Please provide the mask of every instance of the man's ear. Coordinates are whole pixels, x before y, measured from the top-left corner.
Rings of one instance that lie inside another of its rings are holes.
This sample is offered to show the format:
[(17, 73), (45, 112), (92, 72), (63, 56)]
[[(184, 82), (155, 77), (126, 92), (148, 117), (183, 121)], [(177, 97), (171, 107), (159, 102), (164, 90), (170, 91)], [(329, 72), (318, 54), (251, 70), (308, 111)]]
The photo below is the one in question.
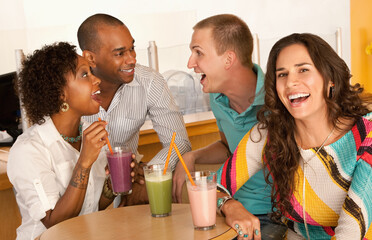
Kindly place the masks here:
[(224, 55), (225, 55), (225, 67), (226, 69), (230, 69), (232, 67), (236, 60), (236, 55), (234, 51), (229, 50), (227, 51), (226, 51)]
[(88, 50), (84, 50), (82, 53), (82, 56), (87, 60), (91, 67), (95, 68), (96, 66), (96, 56), (94, 52)]

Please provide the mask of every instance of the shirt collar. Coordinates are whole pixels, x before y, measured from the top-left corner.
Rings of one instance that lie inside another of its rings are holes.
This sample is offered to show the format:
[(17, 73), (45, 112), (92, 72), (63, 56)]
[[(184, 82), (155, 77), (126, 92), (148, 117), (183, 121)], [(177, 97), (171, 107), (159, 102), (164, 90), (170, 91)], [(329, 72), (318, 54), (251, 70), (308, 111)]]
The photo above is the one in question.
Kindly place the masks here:
[[(140, 86), (138, 78), (140, 78), (140, 76), (138, 72), (140, 68), (140, 65), (136, 63), (134, 76), (133, 80), (129, 83), (125, 84), (124, 83), (119, 87), (114, 96), (113, 100), (115, 103), (114, 99), (119, 97), (120, 100), (120, 97), (123, 93), (126, 86), (130, 86), (131, 87), (136, 86)], [(101, 106), (100, 109), (102, 108), (103, 109)]]
[(259, 105), (264, 105), (264, 98), (265, 94), (264, 87), (264, 79), (265, 77), (263, 72), (260, 66), (256, 64), (254, 64), (253, 69), (257, 76), (256, 90), (255, 93), (255, 99), (252, 105), (254, 106)]
[(50, 146), (54, 144), (53, 143), (63, 140), (50, 117), (45, 117), (45, 122), (41, 125), (36, 126), (42, 140), (46, 146)]
[[(125, 84), (121, 84), (117, 91), (116, 91), (114, 96), (111, 102), (109, 107), (108, 112), (112, 111), (120, 102), (121, 101), (121, 97), (124, 93), (126, 87), (129, 87), (140, 86), (139, 82), (138, 80), (139, 76), (137, 73), (137, 63), (136, 66), (133, 80), (129, 83)], [(105, 109), (100, 106), (100, 111), (106, 112)]]

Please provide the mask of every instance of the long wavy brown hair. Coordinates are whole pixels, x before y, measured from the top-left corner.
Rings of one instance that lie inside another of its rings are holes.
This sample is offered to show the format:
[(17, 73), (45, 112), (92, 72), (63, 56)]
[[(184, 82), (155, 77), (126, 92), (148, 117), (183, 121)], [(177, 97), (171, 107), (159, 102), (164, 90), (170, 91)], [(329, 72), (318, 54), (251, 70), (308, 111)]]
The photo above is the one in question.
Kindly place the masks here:
[[(292, 193), (295, 189), (295, 173), (299, 166), (300, 152), (295, 139), (295, 135), (296, 127), (294, 119), (279, 99), (276, 89), (276, 65), (278, 56), (283, 49), (294, 44), (300, 44), (306, 47), (309, 54), (315, 66), (323, 78), (324, 81), (323, 86), (324, 91), (323, 95), (325, 99), (328, 111), (328, 118), (336, 127), (341, 119), (351, 119), (355, 121), (358, 117), (365, 115), (369, 112), (360, 95), (364, 89), (359, 84), (351, 85), (350, 82), (351, 75), (348, 66), (337, 54), (328, 43), (316, 35), (305, 33), (303, 34), (293, 34), (279, 40), (273, 47), (269, 55), (264, 85), (266, 93), (265, 98), (265, 104), (262, 109), (258, 112), (259, 129), (268, 129), (268, 141), (264, 151), (264, 155), (268, 163), (269, 170), (266, 176), (266, 182), (270, 183), (268, 175), (272, 175), (274, 183), (271, 194), (272, 204), (272, 209), (274, 213), (274, 217), (278, 219), (285, 212), (291, 213), (293, 209), (290, 203), (290, 198)], [(328, 95), (330, 90), (328, 86), (329, 81), (334, 82), (334, 93), (331, 98)]]

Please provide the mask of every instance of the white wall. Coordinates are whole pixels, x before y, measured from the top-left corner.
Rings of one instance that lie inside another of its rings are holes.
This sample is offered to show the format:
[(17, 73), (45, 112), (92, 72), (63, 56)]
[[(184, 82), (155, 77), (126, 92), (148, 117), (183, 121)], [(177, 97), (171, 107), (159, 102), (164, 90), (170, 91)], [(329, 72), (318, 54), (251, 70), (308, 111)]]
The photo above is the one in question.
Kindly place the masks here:
[(84, 0), (80, 1), (72, 0), (56, 1), (48, 0), (0, 0), (0, 74), (15, 70), (15, 64), (14, 49), (20, 48), (24, 49), (25, 53), (29, 53), (45, 44), (52, 43), (56, 41), (69, 41), (77, 46), (76, 32), (81, 22), (91, 15), (99, 12), (111, 14), (121, 19), (129, 28), (136, 41), (137, 57), (138, 62), (148, 66), (147, 51), (148, 41), (155, 40), (158, 47), (160, 72), (172, 69), (189, 71), (186, 66), (189, 55), (188, 45), (192, 35), (192, 26), (198, 21), (209, 16), (221, 13), (233, 13), (245, 20), (253, 33), (257, 33), (261, 41), (261, 64), (265, 69), (266, 61), (265, 57), (270, 49), (272, 44), (279, 38), (294, 32), (311, 32), (332, 40), (334, 33), (338, 27), (342, 27), (343, 57), (350, 67), (350, 11), (349, 0), (229, 0), (138, 0), (134, 1), (122, 0), (112, 0), (108, 1), (96, 0)]

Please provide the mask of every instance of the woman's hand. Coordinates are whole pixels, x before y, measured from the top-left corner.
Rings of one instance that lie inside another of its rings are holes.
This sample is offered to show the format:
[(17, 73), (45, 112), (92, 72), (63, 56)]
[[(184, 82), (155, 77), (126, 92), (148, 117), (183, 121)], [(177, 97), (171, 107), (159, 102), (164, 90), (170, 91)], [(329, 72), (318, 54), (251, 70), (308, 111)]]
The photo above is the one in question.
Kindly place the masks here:
[(250, 239), (259, 240), (261, 239), (260, 222), (258, 218), (246, 210), (240, 202), (236, 200), (228, 200), (223, 206), (222, 211), (226, 217), (226, 223), (234, 229), (238, 233), (237, 240), (246, 240)]
[(103, 121), (99, 121), (92, 123), (83, 133), (83, 144), (80, 156), (81, 161), (81, 165), (86, 168), (90, 168), (91, 166), (96, 160), (97, 159), (102, 147), (107, 144), (106, 139), (108, 135), (107, 131), (105, 129), (105, 125), (106, 127), (107, 123)]

